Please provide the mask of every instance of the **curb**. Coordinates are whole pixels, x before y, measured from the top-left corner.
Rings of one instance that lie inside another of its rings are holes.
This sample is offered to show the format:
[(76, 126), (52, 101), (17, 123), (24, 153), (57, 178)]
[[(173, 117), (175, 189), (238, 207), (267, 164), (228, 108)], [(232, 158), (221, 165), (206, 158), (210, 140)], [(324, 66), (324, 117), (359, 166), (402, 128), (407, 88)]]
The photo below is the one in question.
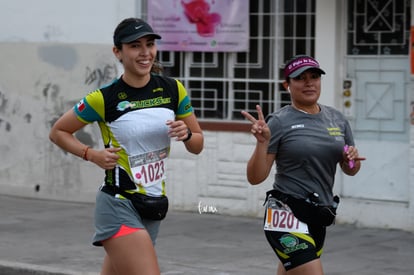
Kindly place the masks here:
[(67, 270), (64, 270), (60, 268), (49, 267), (45, 266), (30, 264), (17, 262), (13, 262), (0, 260), (0, 274), (3, 275), (98, 275), (98, 273)]

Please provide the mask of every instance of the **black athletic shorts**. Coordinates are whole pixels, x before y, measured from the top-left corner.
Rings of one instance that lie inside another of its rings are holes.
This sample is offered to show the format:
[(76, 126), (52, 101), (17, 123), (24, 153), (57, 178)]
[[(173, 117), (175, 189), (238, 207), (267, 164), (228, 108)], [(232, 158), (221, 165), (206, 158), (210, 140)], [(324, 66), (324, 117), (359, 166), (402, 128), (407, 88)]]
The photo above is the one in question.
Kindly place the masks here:
[(326, 233), (326, 227), (316, 227), (308, 225), (309, 232), (308, 234), (302, 233), (293, 233), (277, 231), (265, 231), (265, 235), (267, 240), (286, 270), (289, 270), (318, 258), (321, 256)]
[(317, 212), (310, 208), (310, 204), (301, 200), (293, 199), (279, 192), (272, 191), (267, 193), (266, 204), (266, 208), (264, 220), (264, 229), (267, 240), (275, 253), (284, 266), (286, 271), (321, 257), (326, 234), (326, 225), (321, 223), (324, 221), (319, 217)]

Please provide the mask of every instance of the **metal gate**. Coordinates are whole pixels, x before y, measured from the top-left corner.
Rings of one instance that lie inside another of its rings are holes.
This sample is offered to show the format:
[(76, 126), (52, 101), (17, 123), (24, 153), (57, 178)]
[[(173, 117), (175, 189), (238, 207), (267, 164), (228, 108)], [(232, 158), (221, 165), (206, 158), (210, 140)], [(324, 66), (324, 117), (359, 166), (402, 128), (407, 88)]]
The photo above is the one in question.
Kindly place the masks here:
[(369, 157), (358, 177), (352, 178), (344, 178), (343, 195), (352, 197), (405, 202), (409, 200), (408, 196), (409, 176), (409, 116), (410, 112), (409, 103), (409, 47), (410, 1), (398, 0), (349, 0), (348, 5), (346, 75), (344, 82), (344, 94), (346, 98), (344, 112), (349, 118), (358, 144), (363, 145), (365, 152)]

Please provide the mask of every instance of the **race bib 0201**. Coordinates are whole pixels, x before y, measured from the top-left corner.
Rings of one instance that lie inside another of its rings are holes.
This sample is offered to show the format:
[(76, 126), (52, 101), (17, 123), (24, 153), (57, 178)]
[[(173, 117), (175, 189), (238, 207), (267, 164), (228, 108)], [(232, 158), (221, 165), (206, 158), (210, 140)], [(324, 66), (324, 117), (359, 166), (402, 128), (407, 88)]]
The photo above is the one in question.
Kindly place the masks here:
[(166, 168), (166, 160), (168, 156), (168, 148), (164, 148), (162, 149), (138, 155), (130, 156), (128, 158), (129, 163), (133, 178), (134, 182), (138, 185), (143, 187), (147, 187), (161, 182), (166, 178), (165, 174)]
[(290, 208), (285, 204), (279, 201), (274, 198), (269, 198), (267, 202), (265, 222), (264, 225), (264, 230), (269, 231), (291, 232), (294, 233), (305, 233), (305, 234), (309, 233), (308, 226), (304, 223), (298, 220), (294, 215)]

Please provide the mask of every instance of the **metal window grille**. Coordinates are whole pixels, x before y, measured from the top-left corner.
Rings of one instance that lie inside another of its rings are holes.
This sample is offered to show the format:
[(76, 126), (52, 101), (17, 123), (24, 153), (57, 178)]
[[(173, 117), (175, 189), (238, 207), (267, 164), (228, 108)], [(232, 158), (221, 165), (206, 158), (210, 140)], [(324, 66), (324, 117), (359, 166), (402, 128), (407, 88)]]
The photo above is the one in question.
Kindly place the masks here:
[(404, 0), (348, 0), (348, 55), (407, 55), (409, 51), (410, 23), (410, 1)]
[(249, 0), (250, 10), (250, 51), (241, 53), (199, 52), (160, 52), (158, 57), (164, 68), (166, 75), (177, 78), (182, 81), (190, 96), (195, 112), (199, 119), (204, 120), (235, 121), (244, 120), (239, 111), (244, 110), (254, 113), (256, 104), (261, 106), (265, 114), (270, 113), (291, 102), (288, 94), (281, 85), (284, 80), (280, 69), (284, 61), (297, 54), (306, 54), (313, 55), (314, 51), (315, 23), (315, 0)]

